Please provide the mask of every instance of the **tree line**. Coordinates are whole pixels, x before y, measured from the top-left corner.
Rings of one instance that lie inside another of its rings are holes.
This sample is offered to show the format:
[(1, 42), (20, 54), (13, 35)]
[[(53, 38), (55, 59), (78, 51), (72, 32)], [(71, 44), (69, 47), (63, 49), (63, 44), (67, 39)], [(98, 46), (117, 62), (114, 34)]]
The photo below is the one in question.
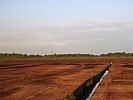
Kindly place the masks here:
[(120, 52), (116, 52), (114, 53), (110, 53), (98, 55), (84, 54), (79, 54), (81, 53), (75, 54), (59, 54), (45, 55), (37, 55), (39, 54), (35, 55), (29, 55), (25, 54), (13, 53), (0, 53), (0, 58), (36, 58), (51, 57), (133, 57), (133, 53)]
[(118, 57), (125, 56), (123, 57), (133, 56), (133, 53), (120, 52), (117, 52), (113, 53), (102, 54), (99, 56), (105, 56), (109, 57), (107, 56), (112, 57), (110, 56)]
[(13, 53), (0, 53), (0, 58), (40, 58), (44, 56), (41, 55), (29, 55), (25, 54)]

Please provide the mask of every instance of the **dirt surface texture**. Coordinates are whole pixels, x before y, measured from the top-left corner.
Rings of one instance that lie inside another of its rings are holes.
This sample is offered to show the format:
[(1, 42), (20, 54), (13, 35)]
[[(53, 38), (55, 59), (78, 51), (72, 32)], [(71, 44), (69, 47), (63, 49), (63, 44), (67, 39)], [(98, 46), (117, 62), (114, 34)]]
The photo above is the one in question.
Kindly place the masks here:
[(85, 57), (87, 58), (71, 59), (50, 59), (18, 60), (0, 60), (0, 100), (63, 100), (64, 97), (72, 92), (81, 84), (86, 80), (95, 75), (99, 72), (105, 68), (109, 61), (110, 62), (114, 63), (110, 70), (108, 75), (104, 77), (103, 81), (101, 83), (92, 97), (92, 100), (133, 100), (133, 58), (128, 58), (130, 57), (124, 58), (113, 57), (111, 58), (107, 57), (105, 58), (95, 57), (89, 58)]

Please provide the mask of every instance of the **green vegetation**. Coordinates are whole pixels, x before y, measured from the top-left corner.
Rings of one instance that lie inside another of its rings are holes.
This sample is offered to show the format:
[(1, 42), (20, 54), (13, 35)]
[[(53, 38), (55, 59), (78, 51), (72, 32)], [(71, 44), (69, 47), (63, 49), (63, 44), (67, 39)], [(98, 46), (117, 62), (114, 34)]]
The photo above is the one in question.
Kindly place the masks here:
[(9, 58), (42, 58), (44, 56), (40, 55), (30, 55), (24, 54), (12, 53), (13, 54), (5, 53), (0, 53), (0, 58), (4, 58), (2, 59), (6, 58), (4, 59)]
[(79, 54), (60, 54), (46, 55), (42, 56), (44, 55), (29, 55), (25, 54), (11, 53), (13, 54), (5, 53), (0, 53), (0, 58), (5, 59), (10, 58), (8, 59), (17, 58), (55, 58), (59, 57), (57, 58), (66, 57), (133, 57), (133, 53), (119, 52), (115, 52), (117, 53), (110, 53), (98, 55), (83, 54), (77, 53)]
[(133, 53), (120, 52), (118, 52), (114, 53), (102, 54), (99, 56), (104, 57), (133, 57)]

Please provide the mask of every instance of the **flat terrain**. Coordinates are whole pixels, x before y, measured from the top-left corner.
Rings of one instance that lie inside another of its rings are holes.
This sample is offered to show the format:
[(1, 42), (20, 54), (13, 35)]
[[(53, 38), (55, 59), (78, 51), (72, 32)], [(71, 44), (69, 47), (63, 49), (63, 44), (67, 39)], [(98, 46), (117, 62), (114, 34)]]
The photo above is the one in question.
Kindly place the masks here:
[(66, 95), (70, 93), (74, 90), (82, 83), (89, 78), (93, 76), (99, 72), (106, 67), (107, 62), (111, 62), (114, 64), (113, 65), (109, 73), (104, 79), (103, 81), (98, 88), (92, 98), (92, 100), (120, 100), (118, 99), (125, 100), (132, 100), (133, 96), (133, 58), (81, 58), (75, 59), (49, 59), (19, 60), (0, 60), (0, 99), (5, 100), (9, 100), (7, 99), (14, 100), (22, 99), (28, 100), (26, 99), (35, 100), (62, 100)]
[(92, 100), (133, 100), (133, 59), (131, 58), (132, 59), (127, 59), (119, 58), (119, 60), (117, 59), (112, 60), (113, 64), (113, 65), (109, 73), (104, 79), (98, 88), (93, 97)]

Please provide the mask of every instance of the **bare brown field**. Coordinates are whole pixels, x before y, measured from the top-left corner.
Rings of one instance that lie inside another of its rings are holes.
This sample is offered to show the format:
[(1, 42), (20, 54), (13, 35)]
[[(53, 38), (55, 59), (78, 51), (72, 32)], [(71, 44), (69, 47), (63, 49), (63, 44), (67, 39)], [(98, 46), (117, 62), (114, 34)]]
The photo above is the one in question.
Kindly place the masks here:
[(92, 96), (92, 100), (133, 100), (133, 60), (132, 58), (128, 59), (124, 58), (119, 58), (119, 60), (117, 59), (112, 60), (113, 64), (113, 65), (109, 73), (104, 79), (96, 91), (93, 97)]
[(92, 100), (120, 100), (118, 99), (125, 100), (132, 100), (133, 96), (133, 58), (102, 58), (98, 57), (100, 58), (90, 58), (68, 59), (50, 59), (22, 60), (1, 60), (0, 63), (0, 99), (5, 100), (16, 100), (20, 99), (25, 100), (29, 99), (32, 100), (62, 100), (66, 95), (70, 93), (74, 90), (82, 83), (89, 78), (93, 76), (102, 70), (108, 62), (112, 62), (114, 64), (113, 65), (110, 72), (109, 73), (104, 79), (96, 91), (92, 98)]

